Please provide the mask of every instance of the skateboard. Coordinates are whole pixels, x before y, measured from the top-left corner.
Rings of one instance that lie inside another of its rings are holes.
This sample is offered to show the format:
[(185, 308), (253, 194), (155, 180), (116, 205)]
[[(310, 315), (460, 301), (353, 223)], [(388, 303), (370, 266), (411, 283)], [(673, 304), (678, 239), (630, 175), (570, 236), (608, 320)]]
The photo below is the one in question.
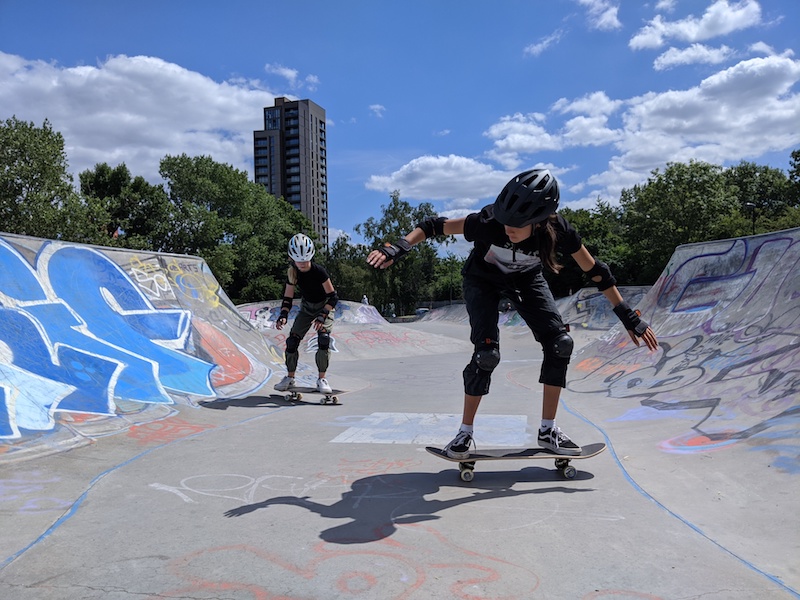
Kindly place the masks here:
[(329, 393), (320, 392), (314, 387), (293, 387), (285, 395), (286, 401), (310, 403), (303, 400), (303, 394), (319, 394), (323, 396), (319, 399), (319, 404), (331, 404), (338, 405), (340, 404), (338, 395), (347, 393), (346, 391), (334, 389)]
[(573, 479), (577, 474), (577, 469), (569, 464), (572, 459), (584, 459), (593, 457), (606, 449), (606, 445), (602, 443), (594, 443), (582, 447), (581, 454), (572, 456), (568, 455), (558, 454), (543, 448), (495, 448), (472, 452), (465, 458), (457, 459), (447, 456), (443, 449), (427, 446), (425, 450), (438, 457), (459, 464), (460, 477), (462, 481), (468, 482), (473, 479), (475, 462), (486, 460), (555, 459), (555, 468), (559, 470), (564, 478)]

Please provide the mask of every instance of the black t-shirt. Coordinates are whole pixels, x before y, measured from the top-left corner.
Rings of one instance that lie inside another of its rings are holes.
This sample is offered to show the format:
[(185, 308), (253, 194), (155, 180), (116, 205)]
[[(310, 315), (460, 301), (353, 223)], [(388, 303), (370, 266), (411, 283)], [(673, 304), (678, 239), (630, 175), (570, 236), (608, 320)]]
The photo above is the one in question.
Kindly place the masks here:
[[(464, 225), (464, 239), (475, 243), (464, 268), (464, 273), (488, 277), (500, 280), (539, 273), (543, 269), (539, 254), (539, 237), (543, 232), (535, 226), (532, 236), (517, 244), (512, 243), (505, 233), (504, 226), (493, 218), (493, 205), (488, 205), (479, 212), (467, 215)], [(557, 234), (556, 251), (565, 254), (572, 254), (581, 248), (582, 240), (578, 232), (560, 215), (556, 215), (556, 219), (550, 221)]]
[(297, 276), (297, 282), (296, 287), (299, 287), (305, 300), (311, 303), (319, 303), (328, 296), (323, 287), (324, 282), (329, 279), (329, 275), (325, 268), (313, 262), (309, 271), (303, 272), (296, 268), (295, 269)]

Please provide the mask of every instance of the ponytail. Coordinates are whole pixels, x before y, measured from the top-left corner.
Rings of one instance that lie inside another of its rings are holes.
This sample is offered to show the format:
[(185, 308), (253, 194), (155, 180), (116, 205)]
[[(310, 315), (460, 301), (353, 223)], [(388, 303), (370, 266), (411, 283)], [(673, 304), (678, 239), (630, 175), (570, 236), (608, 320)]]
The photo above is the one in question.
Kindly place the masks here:
[(539, 246), (538, 250), (540, 258), (544, 267), (557, 275), (563, 267), (558, 261), (555, 250), (557, 239), (557, 233), (551, 223), (557, 219), (555, 213), (539, 224), (539, 236), (538, 234)]

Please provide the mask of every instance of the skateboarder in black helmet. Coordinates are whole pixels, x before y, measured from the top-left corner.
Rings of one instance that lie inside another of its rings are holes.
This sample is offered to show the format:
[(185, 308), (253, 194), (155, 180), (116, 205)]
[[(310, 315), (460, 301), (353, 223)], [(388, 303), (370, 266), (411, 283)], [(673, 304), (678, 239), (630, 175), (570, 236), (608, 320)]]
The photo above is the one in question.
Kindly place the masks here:
[(291, 262), (287, 272), (287, 281), (281, 308), (276, 324), (276, 329), (281, 330), (287, 322), (289, 313), (292, 307), (295, 288), (300, 287), (302, 294), (300, 309), (286, 340), (286, 356), (287, 375), (273, 388), (279, 391), (289, 391), (295, 384), (295, 374), (299, 358), (298, 350), (300, 343), (312, 325), (317, 332), (318, 342), (315, 360), (319, 373), (316, 390), (321, 393), (331, 393), (332, 389), (326, 378), (326, 374), (330, 359), (330, 335), (334, 322), (332, 312), (338, 302), (338, 296), (325, 268), (311, 261), (316, 251), (313, 241), (303, 233), (297, 233), (289, 242), (288, 253)]
[(561, 268), (555, 253), (569, 254), (611, 303), (615, 312), (638, 347), (642, 340), (651, 351), (659, 346), (655, 333), (624, 301), (608, 266), (591, 255), (582, 243), (581, 235), (557, 212), (560, 197), (558, 183), (548, 169), (532, 169), (519, 174), (509, 181), (492, 204), (475, 213), (456, 219), (426, 218), (411, 232), (396, 242), (372, 251), (366, 261), (375, 268), (387, 268), (408, 253), (415, 244), (434, 236), (461, 234), (474, 245), (463, 269), (463, 288), (474, 350), (471, 360), (463, 372), (465, 394), (462, 424), (456, 436), (444, 449), (451, 458), (466, 458), (472, 444), (473, 424), (481, 399), (489, 390), (492, 372), (500, 362), (498, 318), (498, 302), (506, 296), (542, 346), (544, 356), (539, 380), (543, 385), (542, 419), (538, 437), (539, 445), (560, 454), (577, 455), (582, 451), (555, 423), (561, 390), (566, 384), (566, 374), (573, 347), (573, 341), (563, 323), (550, 290), (543, 276), (543, 268), (558, 273)]

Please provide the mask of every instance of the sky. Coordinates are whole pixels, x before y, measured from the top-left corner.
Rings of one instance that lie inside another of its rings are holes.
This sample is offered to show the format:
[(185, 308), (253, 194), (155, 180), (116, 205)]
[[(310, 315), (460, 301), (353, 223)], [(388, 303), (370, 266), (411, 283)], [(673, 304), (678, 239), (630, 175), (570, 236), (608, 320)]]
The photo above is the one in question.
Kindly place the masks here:
[(159, 162), (165, 155), (205, 155), (253, 175), (253, 131), (263, 129), (263, 110), (277, 97), (312, 100), (327, 111), (330, 238), (343, 233), (360, 243), (354, 227), (372, 217), (380, 219), (394, 189), (408, 203), (430, 202), (441, 216), (462, 216), (492, 202), (509, 178), (531, 167), (549, 167), (559, 180), (563, 207), (594, 208), (598, 199), (618, 205), (621, 191), (646, 182), (654, 169), (664, 170), (670, 162), (704, 161), (727, 167), (745, 161), (788, 171), (791, 152), (800, 146), (800, 0), (402, 0), (309, 0), (293, 3), (264, 0), (0, 0), (0, 121), (14, 117), (41, 126), (45, 119), (64, 137), (69, 169), (77, 183), (79, 173), (100, 163), (125, 164), (132, 174), (160, 184)]

